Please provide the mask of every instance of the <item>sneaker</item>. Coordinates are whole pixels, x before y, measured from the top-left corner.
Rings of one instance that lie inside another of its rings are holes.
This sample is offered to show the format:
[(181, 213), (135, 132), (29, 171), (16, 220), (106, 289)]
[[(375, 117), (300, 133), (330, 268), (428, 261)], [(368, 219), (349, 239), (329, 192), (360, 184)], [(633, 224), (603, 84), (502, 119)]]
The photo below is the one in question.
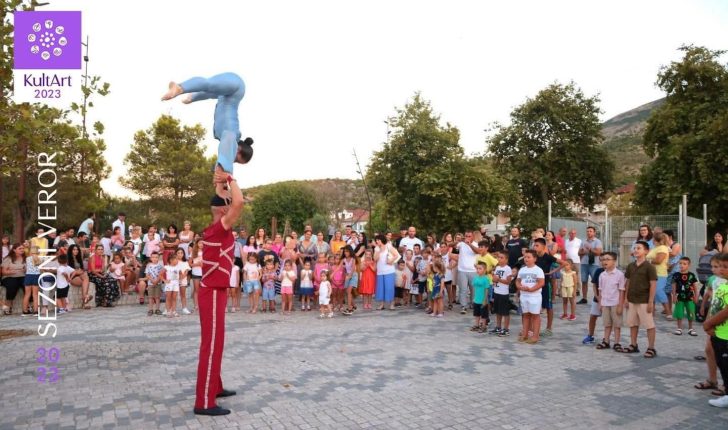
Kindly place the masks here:
[(724, 396), (714, 399), (709, 400), (709, 404), (712, 406), (723, 408), (728, 408), (728, 395), (724, 395)]
[(465, 307), (462, 307), (460, 313), (461, 315), (465, 315), (467, 312)]
[(499, 327), (497, 327), (489, 331), (490, 334), (499, 334), (501, 332), (501, 328)]
[(156, 315), (160, 316), (164, 314), (158, 309), (155, 312), (154, 310), (155, 315)]
[(189, 314), (193, 313), (186, 308), (183, 308), (182, 310), (182, 314), (187, 315), (191, 315)]
[(504, 329), (497, 335), (500, 337), (505, 337), (510, 335), (510, 333), (509, 329)]
[(319, 319), (322, 319), (326, 317), (327, 316), (323, 313), (322, 313), (319, 315)]
[(328, 318), (333, 318), (334, 316), (333, 312), (331, 312), (328, 314)]
[(437, 318), (441, 318), (445, 316), (444, 315), (443, 313), (440, 313), (436, 315)]
[(162, 315), (165, 316), (169, 315), (168, 314), (167, 310), (166, 310), (164, 311), (163, 311)]
[(586, 345), (589, 344), (594, 344), (595, 342), (595, 338), (592, 336), (588, 335), (583, 339), (582, 343)]
[(342, 310), (342, 315), (349, 316), (353, 314), (352, 311), (348, 310), (344, 310), (343, 312)]
[(576, 303), (578, 304), (586, 304), (589, 302), (584, 298), (583, 298)]
[(576, 319), (576, 315), (573, 315), (573, 314), (569, 316), (568, 320), (571, 321), (575, 321)]
[(173, 312), (172, 315), (174, 317), (180, 317), (179, 313), (175, 312)]

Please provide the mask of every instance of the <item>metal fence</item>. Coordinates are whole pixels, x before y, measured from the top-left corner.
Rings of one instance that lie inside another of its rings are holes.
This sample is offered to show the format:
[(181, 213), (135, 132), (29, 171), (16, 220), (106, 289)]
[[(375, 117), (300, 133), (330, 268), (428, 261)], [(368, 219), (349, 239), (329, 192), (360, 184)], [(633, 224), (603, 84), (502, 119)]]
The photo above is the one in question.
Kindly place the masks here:
[(688, 256), (692, 261), (694, 271), (698, 261), (700, 250), (706, 245), (706, 220), (677, 215), (616, 216), (606, 217), (603, 222), (580, 218), (549, 218), (550, 229), (556, 232), (564, 226), (567, 230), (576, 229), (578, 238), (585, 239), (587, 227), (594, 227), (598, 238), (602, 240), (605, 251), (611, 251), (618, 254), (618, 263), (620, 267), (626, 267), (631, 260), (630, 255), (632, 245), (637, 238), (640, 225), (647, 224), (654, 230), (656, 226), (664, 230), (672, 230), (676, 241), (682, 245), (682, 254)]

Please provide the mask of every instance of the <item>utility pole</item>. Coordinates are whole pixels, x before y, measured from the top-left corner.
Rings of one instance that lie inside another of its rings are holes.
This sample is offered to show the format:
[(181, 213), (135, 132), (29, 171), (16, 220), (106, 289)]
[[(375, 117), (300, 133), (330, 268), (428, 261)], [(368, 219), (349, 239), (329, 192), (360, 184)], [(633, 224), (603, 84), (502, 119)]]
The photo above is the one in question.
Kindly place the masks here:
[(357, 167), (357, 172), (360, 176), (363, 182), (364, 187), (368, 202), (369, 217), (369, 221), (367, 223), (367, 236), (370, 241), (371, 239), (371, 231), (372, 209), (372, 204), (367, 184), (360, 165), (355, 149), (353, 149), (353, 154)]

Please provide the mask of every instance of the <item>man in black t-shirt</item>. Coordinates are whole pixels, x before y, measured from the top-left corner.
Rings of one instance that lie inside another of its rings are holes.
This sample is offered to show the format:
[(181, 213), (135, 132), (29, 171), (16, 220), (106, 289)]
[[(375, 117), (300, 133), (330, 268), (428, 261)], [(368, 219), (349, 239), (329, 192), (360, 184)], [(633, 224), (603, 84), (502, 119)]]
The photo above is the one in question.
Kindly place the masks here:
[(522, 249), (528, 247), (528, 243), (524, 239), (520, 237), (520, 230), (516, 227), (511, 228), (511, 229), (511, 237), (506, 244), (506, 249), (508, 253), (508, 263), (510, 267), (514, 267), (519, 259), (523, 256)]

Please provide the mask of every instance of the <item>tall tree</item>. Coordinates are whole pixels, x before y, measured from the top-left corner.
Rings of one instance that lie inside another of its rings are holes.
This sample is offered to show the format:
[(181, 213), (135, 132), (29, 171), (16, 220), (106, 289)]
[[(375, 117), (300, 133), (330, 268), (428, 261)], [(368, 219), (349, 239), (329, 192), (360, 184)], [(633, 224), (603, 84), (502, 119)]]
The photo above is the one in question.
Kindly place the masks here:
[(672, 213), (680, 203), (682, 194), (688, 194), (688, 210), (694, 214), (702, 214), (702, 203), (708, 204), (710, 223), (724, 229), (728, 224), (728, 152), (725, 145), (728, 140), (728, 68), (718, 60), (726, 51), (713, 51), (704, 47), (682, 46), (679, 50), (684, 53), (682, 59), (661, 68), (655, 84), (667, 94), (665, 103), (654, 111), (648, 120), (643, 140), (644, 151), (655, 159), (643, 168), (636, 190), (636, 201), (644, 209)]
[(123, 185), (146, 199), (150, 207), (167, 212), (170, 218), (178, 223), (189, 214), (189, 209), (194, 208), (201, 209), (206, 207), (205, 199), (212, 193), (211, 169), (214, 163), (205, 158), (201, 144), (205, 131), (201, 125), (189, 126), (182, 126), (179, 120), (167, 115), (162, 115), (149, 129), (137, 131), (130, 151), (124, 159), (124, 163), (127, 168), (127, 175), (119, 180)]
[[(12, 88), (12, 23), (8, 20), (13, 11), (19, 8), (30, 10), (38, 5), (37, 1), (25, 2), (14, 0), (4, 2), (0, 14), (3, 24), (0, 34), (4, 54), (0, 60), (0, 76), (4, 83), (0, 100), (0, 231), (6, 231), (4, 223), (5, 219), (12, 219), (15, 239), (20, 240), (31, 230), (38, 214), (37, 206), (38, 180), (38, 153), (56, 154), (52, 161), (58, 164), (53, 167), (57, 175), (56, 193), (52, 196), (57, 202), (57, 219), (49, 224), (59, 227), (73, 226), (77, 224), (85, 212), (101, 207), (100, 182), (108, 176), (109, 168), (103, 156), (105, 145), (100, 137), (103, 127), (101, 122), (96, 122), (95, 131), (90, 137), (81, 133), (81, 125), (74, 125), (67, 112), (51, 108), (44, 104), (14, 103), (9, 99)], [(108, 93), (109, 84), (98, 84), (99, 78), (93, 77), (90, 85), (82, 84), (82, 90), (87, 98)], [(76, 157), (84, 153), (85, 163), (80, 165)], [(78, 177), (79, 169), (86, 173)]]
[(378, 217), (400, 220), (424, 228), (441, 232), (446, 230), (472, 228), (486, 216), (493, 215), (497, 210), (498, 200), (488, 173), (478, 169), (464, 157), (463, 149), (459, 144), (459, 130), (450, 124), (441, 125), (439, 116), (435, 115), (430, 104), (417, 93), (405, 107), (397, 110), (397, 115), (388, 121), (394, 132), (382, 149), (374, 153), (367, 173), (368, 183), (384, 201), (384, 213), (377, 213)]
[(508, 180), (515, 189), (517, 206), (511, 208), (516, 218), (520, 217), (529, 227), (542, 226), (546, 224), (548, 200), (552, 200), (556, 212), (566, 212), (572, 203), (589, 209), (600, 201), (612, 187), (614, 166), (607, 153), (600, 146), (602, 139), (597, 96), (587, 97), (573, 82), (566, 85), (555, 83), (542, 90), (535, 96), (513, 110), (510, 125), (494, 124), (495, 134), (487, 139), (488, 152), (500, 175)]
[(249, 231), (262, 227), (267, 229), (271, 222), (272, 217), (277, 217), (279, 227), (289, 222), (292, 229), (301, 232), (307, 220), (312, 219), (316, 213), (320, 212), (318, 200), (313, 191), (306, 185), (294, 182), (281, 182), (262, 187), (255, 197), (252, 206), (254, 224)]

